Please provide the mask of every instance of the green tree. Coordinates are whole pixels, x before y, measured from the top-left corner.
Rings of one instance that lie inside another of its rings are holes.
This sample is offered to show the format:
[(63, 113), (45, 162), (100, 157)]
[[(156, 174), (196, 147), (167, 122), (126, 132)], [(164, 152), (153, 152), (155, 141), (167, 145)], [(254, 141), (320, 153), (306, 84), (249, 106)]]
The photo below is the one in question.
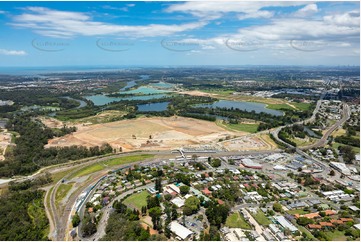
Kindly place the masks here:
[(306, 217), (300, 217), (297, 219), (297, 223), (300, 225), (305, 226), (309, 224), (313, 223), (313, 220)]
[(193, 212), (191, 213), (195, 213), (199, 210), (200, 206), (200, 201), (196, 196), (192, 196), (188, 198), (185, 201), (184, 208), (188, 208)]
[(75, 214), (72, 218), (72, 225), (73, 227), (77, 227), (78, 226), (80, 222), (80, 218), (78, 214), (79, 213), (75, 213)]
[(190, 187), (186, 185), (180, 187), (180, 191), (183, 196), (187, 194), (188, 194), (188, 193), (190, 189)]
[(149, 216), (150, 216), (152, 220), (153, 226), (154, 229), (158, 229), (159, 228), (159, 224), (161, 213), (162, 215), (162, 211), (160, 207), (154, 207), (150, 209), (149, 210)]
[(282, 210), (282, 205), (281, 204), (276, 202), (276, 203), (273, 204), (273, 210), (276, 212), (281, 212)]

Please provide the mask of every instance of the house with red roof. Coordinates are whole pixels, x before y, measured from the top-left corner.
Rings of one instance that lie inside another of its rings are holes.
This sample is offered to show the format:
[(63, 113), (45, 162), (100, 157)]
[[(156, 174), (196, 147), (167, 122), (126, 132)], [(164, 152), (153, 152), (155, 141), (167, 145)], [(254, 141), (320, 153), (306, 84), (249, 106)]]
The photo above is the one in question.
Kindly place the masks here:
[(323, 227), (321, 225), (315, 224), (308, 224), (308, 228), (311, 229), (320, 229)]
[(209, 196), (213, 193), (207, 188), (206, 188), (203, 190), (202, 191), (205, 195)]

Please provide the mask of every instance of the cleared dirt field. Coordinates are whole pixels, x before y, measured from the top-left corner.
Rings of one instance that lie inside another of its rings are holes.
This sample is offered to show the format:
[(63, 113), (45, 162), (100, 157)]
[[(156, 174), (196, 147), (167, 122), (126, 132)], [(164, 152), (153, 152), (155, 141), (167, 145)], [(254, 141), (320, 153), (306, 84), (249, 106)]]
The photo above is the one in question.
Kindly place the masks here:
[(204, 96), (211, 97), (223, 100), (240, 101), (250, 102), (254, 102), (268, 104), (286, 104), (296, 109), (297, 109), (294, 105), (290, 104), (286, 100), (277, 98), (268, 98), (252, 96), (240, 95), (234, 95), (231, 93), (215, 93), (200, 91), (193, 90), (191, 91), (183, 91), (178, 93), (183, 94), (185, 94), (195, 96)]
[(218, 126), (213, 122), (204, 121), (190, 118), (178, 117), (172, 117), (168, 118), (162, 117), (153, 117), (151, 118), (142, 118), (131, 120), (124, 120), (115, 122), (85, 126), (80, 129), (76, 132), (72, 134), (50, 140), (48, 146), (65, 146), (78, 145), (91, 146), (100, 145), (106, 141), (116, 149), (122, 147), (123, 151), (128, 151), (137, 149), (150, 150), (157, 150), (177, 148), (184, 145), (200, 144), (217, 142), (220, 138), (224, 138), (231, 135), (243, 136), (247, 133), (226, 130)]
[(221, 142), (223, 146), (223, 147), (230, 151), (257, 150), (262, 150), (273, 149), (273, 148), (272, 144), (270, 144), (264, 139), (260, 136), (252, 135), (248, 135), (250, 136), (245, 136), (238, 138)]
[(38, 119), (46, 126), (50, 128), (62, 128), (64, 124), (63, 122), (58, 120), (54, 118), (49, 117), (39, 116)]

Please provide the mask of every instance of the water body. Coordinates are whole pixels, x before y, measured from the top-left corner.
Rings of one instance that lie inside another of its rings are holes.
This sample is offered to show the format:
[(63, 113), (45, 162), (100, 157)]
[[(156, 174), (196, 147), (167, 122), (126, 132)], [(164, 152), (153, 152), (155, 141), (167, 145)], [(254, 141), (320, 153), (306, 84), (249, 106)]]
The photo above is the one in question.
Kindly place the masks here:
[(127, 82), (126, 86), (120, 89), (120, 91), (125, 91), (135, 86), (136, 86), (136, 81), (129, 81), (131, 82)]
[(148, 80), (150, 77), (150, 75), (141, 75), (139, 76), (141, 80)]
[(266, 108), (266, 104), (250, 102), (233, 101), (225, 100), (221, 100), (210, 104), (199, 104), (195, 105), (196, 107), (215, 108), (232, 108), (236, 109), (237, 108), (241, 110), (244, 110), (249, 112), (254, 111), (257, 113), (261, 113), (262, 112), (277, 116), (282, 116), (283, 112), (276, 110), (268, 109)]
[(4, 129), (7, 122), (7, 120), (0, 120), (0, 128)]
[(86, 102), (82, 100), (76, 99), (69, 97), (63, 97), (70, 100), (74, 100), (80, 103), (81, 104), (73, 109), (77, 109), (87, 106), (87, 103)]
[(160, 88), (169, 89), (174, 87), (176, 85), (164, 82), (157, 82), (159, 83), (154, 83), (148, 84), (153, 87)]
[(125, 91), (119, 93), (122, 94), (139, 94), (139, 93), (147, 95), (152, 94), (156, 94), (165, 93), (169, 91), (157, 89), (153, 87), (149, 86), (142, 86), (133, 90)]
[(160, 94), (156, 95), (153, 95), (137, 96), (120, 98), (116, 97), (109, 97), (105, 95), (99, 95), (85, 96), (86, 99), (91, 101), (95, 104), (93, 105), (100, 106), (105, 105), (115, 101), (128, 100), (146, 100), (157, 99), (162, 98), (166, 96), (165, 94)]
[(169, 91), (157, 89), (153, 87), (149, 86), (142, 86), (133, 90), (118, 92), (121, 94), (143, 94), (145, 95), (141, 95), (126, 97), (109, 97), (105, 95), (99, 95), (85, 96), (85, 98), (91, 101), (97, 106), (105, 105), (115, 101), (128, 100), (146, 100), (157, 99), (165, 97), (166, 95)]
[(169, 102), (157, 102), (159, 103), (155, 103), (145, 104), (137, 105), (138, 107), (138, 111), (144, 112), (148, 112), (153, 111), (159, 112), (167, 110), (167, 109)]
[[(66, 97), (62, 97), (70, 100), (74, 100), (78, 102), (79, 102), (79, 106), (78, 106), (72, 109), (79, 109), (88, 105), (87, 104), (85, 101), (77, 99), (75, 99), (71, 97), (67, 97), (69, 96)], [(49, 115), (47, 116), (54, 117), (56, 116), (56, 112), (52, 112), (47, 114)]]

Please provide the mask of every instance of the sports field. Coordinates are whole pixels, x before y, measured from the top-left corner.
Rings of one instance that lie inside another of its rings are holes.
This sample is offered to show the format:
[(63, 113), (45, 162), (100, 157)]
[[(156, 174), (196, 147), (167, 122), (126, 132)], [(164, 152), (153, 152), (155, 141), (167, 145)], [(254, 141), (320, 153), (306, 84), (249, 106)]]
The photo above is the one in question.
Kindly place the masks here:
[(139, 193), (136, 193), (132, 195), (125, 199), (123, 203), (128, 206), (138, 209), (140, 211), (142, 207), (147, 205), (146, 199), (149, 194), (147, 191), (143, 191)]

